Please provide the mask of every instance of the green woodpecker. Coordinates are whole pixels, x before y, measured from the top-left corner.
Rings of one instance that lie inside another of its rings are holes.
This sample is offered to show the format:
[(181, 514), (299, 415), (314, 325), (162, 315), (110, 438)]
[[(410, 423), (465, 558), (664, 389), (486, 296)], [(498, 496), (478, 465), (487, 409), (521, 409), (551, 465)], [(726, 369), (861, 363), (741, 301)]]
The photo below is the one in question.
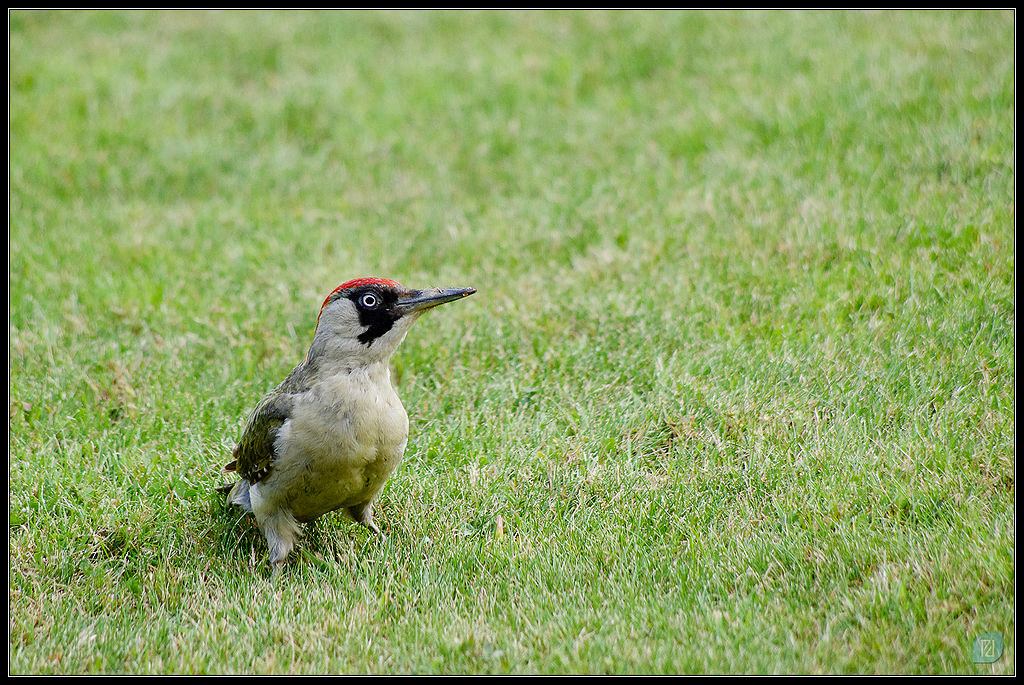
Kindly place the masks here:
[(373, 505), (385, 482), (402, 459), (408, 440), (408, 415), (391, 384), (389, 360), (418, 317), (427, 309), (474, 294), (474, 288), (409, 289), (389, 279), (361, 278), (341, 284), (324, 299), (311, 345), (304, 360), (274, 389), (262, 398), (251, 414), (226, 470), (237, 472), (242, 478), (229, 487), (229, 501), (252, 513), (268, 543), (271, 562), (277, 567), (283, 565), (302, 533), (301, 525), (331, 511), (340, 510), (378, 535), (380, 531), (373, 519)]

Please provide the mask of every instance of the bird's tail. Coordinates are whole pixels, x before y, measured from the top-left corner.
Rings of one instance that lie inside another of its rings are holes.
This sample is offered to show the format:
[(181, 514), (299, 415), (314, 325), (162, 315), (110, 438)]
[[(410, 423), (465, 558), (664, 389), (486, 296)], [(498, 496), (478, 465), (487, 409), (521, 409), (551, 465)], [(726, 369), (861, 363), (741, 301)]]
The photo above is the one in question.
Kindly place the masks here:
[(250, 487), (248, 481), (242, 479), (233, 483), (227, 483), (217, 486), (215, 490), (225, 496), (229, 503), (237, 505), (247, 512), (252, 512), (252, 506), (250, 498)]

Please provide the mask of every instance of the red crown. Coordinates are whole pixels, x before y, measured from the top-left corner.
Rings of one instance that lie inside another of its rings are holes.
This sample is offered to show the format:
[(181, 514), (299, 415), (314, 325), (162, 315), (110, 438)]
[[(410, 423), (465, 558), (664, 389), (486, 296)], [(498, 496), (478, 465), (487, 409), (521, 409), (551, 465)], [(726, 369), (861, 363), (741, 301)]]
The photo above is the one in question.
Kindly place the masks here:
[[(390, 279), (370, 277), (364, 277), (351, 280), (340, 285), (336, 288), (326, 297), (321, 306), (321, 312), (335, 294), (340, 291), (352, 289), (369, 285), (379, 285), (394, 288), (402, 288), (401, 284), (395, 281)], [(318, 324), (320, 317), (318, 314)]]
[(370, 278), (360, 278), (349, 281), (338, 286), (335, 291), (357, 288), (368, 285), (381, 285), (389, 287), (402, 287), (398, 282), (389, 279), (368, 277)]

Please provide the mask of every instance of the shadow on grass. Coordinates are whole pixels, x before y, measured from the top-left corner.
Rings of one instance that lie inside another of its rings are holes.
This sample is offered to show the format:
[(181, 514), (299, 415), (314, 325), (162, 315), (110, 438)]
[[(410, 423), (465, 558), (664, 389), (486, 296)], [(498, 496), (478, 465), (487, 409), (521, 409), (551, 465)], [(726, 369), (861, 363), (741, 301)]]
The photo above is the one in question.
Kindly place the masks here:
[[(381, 546), (390, 546), (394, 533), (381, 539), (339, 513), (333, 512), (303, 526), (303, 535), (288, 561), (288, 566), (311, 564), (318, 566), (337, 565), (349, 569), (371, 563), (379, 556)], [(214, 554), (226, 560), (269, 570), (267, 543), (252, 514), (245, 512), (237, 506), (229, 503), (225, 493), (211, 490), (208, 500), (209, 508), (211, 540)], [(401, 537), (401, 531), (394, 531)]]

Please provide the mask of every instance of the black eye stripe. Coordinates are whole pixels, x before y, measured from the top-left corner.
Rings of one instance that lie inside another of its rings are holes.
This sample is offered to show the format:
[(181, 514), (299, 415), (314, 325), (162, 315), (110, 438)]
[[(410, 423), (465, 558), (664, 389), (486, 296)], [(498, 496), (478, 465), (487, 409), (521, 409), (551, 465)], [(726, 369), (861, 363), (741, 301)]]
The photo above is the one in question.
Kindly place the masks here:
[(356, 307), (359, 317), (359, 324), (367, 328), (358, 337), (359, 341), (368, 346), (379, 337), (389, 331), (400, 316), (393, 309), (398, 300), (398, 295), (388, 290), (382, 290), (375, 287), (359, 289), (349, 293), (349, 298)]
[(397, 301), (397, 295), (374, 287), (368, 287), (349, 292), (347, 296), (359, 309), (387, 309), (393, 306)]

